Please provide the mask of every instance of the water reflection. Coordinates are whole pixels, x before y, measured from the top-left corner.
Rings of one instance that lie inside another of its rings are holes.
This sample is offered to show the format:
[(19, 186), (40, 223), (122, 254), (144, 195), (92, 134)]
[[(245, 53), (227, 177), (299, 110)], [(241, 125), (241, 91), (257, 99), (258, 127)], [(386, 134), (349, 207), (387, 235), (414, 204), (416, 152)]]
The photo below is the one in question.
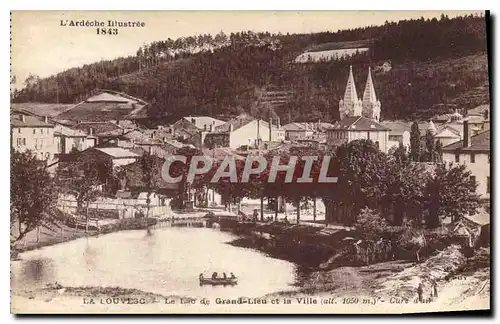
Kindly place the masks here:
[(18, 271), (13, 271), (12, 275), (12, 279), (16, 282), (23, 282), (23, 286), (38, 287), (43, 286), (45, 282), (50, 282), (55, 280), (54, 271), (54, 262), (48, 258), (43, 257), (41, 258), (35, 258), (24, 261), (21, 264)]
[[(13, 279), (18, 285), (25, 285), (30, 281), (23, 276), (26, 267), (32, 267), (32, 279), (44, 284), (57, 281), (64, 286), (118, 286), (126, 288), (134, 288), (166, 295), (177, 295), (193, 297), (232, 297), (239, 296), (258, 297), (272, 292), (291, 289), (295, 279), (295, 266), (288, 262), (268, 257), (257, 251), (225, 244), (235, 238), (232, 234), (212, 229), (200, 228), (163, 228), (152, 230), (150, 234), (144, 230), (119, 232), (100, 236), (84, 238), (21, 254), (23, 261), (19, 261), (11, 268), (14, 274)], [(229, 273), (233, 271), (239, 279), (238, 286), (199, 286), (198, 274), (202, 273), (209, 277), (213, 271)], [(44, 260), (39, 265), (36, 260)]]

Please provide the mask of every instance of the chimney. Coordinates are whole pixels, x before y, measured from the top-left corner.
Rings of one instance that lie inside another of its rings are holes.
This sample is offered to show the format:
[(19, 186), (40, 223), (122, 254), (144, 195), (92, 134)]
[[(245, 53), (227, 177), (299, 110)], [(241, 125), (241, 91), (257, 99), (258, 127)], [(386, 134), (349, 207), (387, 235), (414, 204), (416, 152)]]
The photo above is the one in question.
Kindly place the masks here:
[(233, 132), (234, 128), (233, 124), (230, 124), (229, 127), (229, 132)]
[(44, 116), (44, 122), (47, 123), (48, 123), (48, 117), (46, 116)]
[(24, 114), (20, 114), (20, 116), (21, 122), (25, 123), (25, 115)]
[(272, 141), (272, 120), (273, 119), (269, 118), (269, 141)]
[(89, 135), (92, 136), (93, 134), (93, 128), (89, 128)]
[(471, 133), (469, 127), (468, 119), (465, 119), (463, 122), (463, 129), (464, 133), (463, 142), (463, 147), (465, 148), (470, 147), (471, 143)]
[(260, 137), (260, 119), (257, 119), (257, 138), (259, 141)]
[(277, 124), (278, 128), (281, 128), (280, 117), (278, 117), (277, 120)]

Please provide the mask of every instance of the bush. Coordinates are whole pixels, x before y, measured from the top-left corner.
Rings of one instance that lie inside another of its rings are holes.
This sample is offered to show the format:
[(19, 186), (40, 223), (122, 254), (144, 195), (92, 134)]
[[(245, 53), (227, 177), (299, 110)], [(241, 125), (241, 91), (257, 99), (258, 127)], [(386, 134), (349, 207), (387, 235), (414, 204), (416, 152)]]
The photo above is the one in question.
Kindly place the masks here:
[(368, 208), (364, 208), (360, 213), (357, 218), (356, 222), (354, 226), (359, 233), (366, 238), (380, 237), (387, 229), (387, 221), (379, 213), (372, 210)]

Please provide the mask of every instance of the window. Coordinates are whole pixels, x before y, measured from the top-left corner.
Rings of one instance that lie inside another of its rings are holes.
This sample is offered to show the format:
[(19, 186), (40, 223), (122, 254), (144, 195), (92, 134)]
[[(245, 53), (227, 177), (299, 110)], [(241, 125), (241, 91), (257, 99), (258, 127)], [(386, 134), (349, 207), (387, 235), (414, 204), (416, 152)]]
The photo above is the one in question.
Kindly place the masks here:
[[(472, 185), (476, 184), (476, 177), (474, 176), (470, 176), (470, 180), (471, 184), (474, 184)], [(471, 192), (474, 192), (474, 188), (471, 188)]]
[(490, 193), (491, 188), (490, 187), (490, 178), (488, 175), (487, 180), (486, 184), (487, 186), (486, 192), (489, 193)]
[(470, 161), (471, 163), (475, 163), (475, 153), (471, 153)]
[(456, 152), (455, 155), (455, 162), (458, 163), (460, 162), (460, 156), (459, 152)]
[(370, 132), (367, 132), (367, 139), (370, 140)]
[(33, 129), (33, 134), (36, 134), (36, 129)]
[(23, 140), (22, 143), (22, 145), (26, 145), (26, 138), (21, 139)]
[(43, 129), (44, 128), (40, 129), (40, 133), (43, 134)]
[(18, 133), (21, 133), (21, 128), (18, 128)]

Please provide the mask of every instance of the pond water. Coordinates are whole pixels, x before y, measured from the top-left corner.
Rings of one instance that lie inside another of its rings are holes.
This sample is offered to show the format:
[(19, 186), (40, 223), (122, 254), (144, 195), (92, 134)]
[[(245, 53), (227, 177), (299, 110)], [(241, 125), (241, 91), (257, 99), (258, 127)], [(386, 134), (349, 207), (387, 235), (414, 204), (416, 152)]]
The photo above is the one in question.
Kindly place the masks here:
[[(226, 243), (238, 238), (232, 234), (213, 229), (201, 228), (170, 228), (154, 229), (149, 236), (145, 230), (125, 231), (94, 237), (88, 237), (23, 253), (20, 261), (13, 261), (11, 267), (11, 280), (13, 289), (30, 289), (43, 286), (56, 281), (64, 286), (99, 286), (133, 288), (164, 295), (175, 295), (189, 297), (259, 297), (272, 292), (293, 289), (296, 270), (295, 265), (289, 262), (269, 257), (255, 250), (232, 246)], [(233, 272), (238, 278), (238, 286), (200, 286), (198, 278), (200, 272), (209, 277), (213, 271), (228, 273)]]

